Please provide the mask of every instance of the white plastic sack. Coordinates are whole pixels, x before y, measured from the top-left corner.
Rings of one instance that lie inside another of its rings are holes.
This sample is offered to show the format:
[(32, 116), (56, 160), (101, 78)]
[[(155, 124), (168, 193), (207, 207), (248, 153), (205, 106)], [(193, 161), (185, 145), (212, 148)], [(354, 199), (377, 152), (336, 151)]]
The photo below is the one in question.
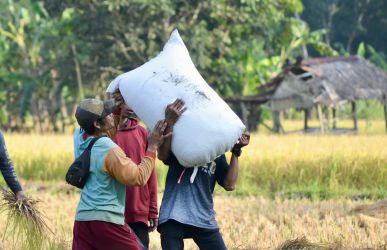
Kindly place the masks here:
[(149, 128), (153, 128), (158, 120), (165, 119), (165, 107), (179, 98), (184, 100), (187, 108), (174, 127), (172, 141), (172, 151), (180, 163), (186, 167), (200, 166), (213, 160), (220, 155), (231, 149), (241, 135), (245, 128), (242, 122), (229, 107), (204, 80), (195, 67), (184, 44), (176, 29), (159, 55), (143, 65), (129, 72), (120, 75), (112, 81), (107, 90), (110, 93), (119, 88), (122, 95), (127, 103)]

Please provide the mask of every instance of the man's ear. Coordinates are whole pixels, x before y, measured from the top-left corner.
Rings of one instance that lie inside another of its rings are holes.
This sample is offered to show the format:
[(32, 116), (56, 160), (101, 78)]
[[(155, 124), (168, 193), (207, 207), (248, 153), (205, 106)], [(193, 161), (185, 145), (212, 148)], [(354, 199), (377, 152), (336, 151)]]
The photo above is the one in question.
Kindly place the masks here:
[(100, 130), (101, 129), (101, 125), (98, 121), (94, 121), (93, 125), (95, 125), (93, 126)]

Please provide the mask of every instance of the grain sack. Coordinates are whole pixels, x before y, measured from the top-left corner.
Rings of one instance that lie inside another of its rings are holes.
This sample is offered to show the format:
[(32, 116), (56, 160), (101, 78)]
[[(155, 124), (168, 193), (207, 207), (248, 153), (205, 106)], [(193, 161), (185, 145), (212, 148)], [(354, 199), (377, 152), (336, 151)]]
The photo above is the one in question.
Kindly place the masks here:
[(172, 151), (180, 163), (186, 167), (200, 166), (213, 160), (218, 156), (231, 149), (241, 135), (245, 128), (242, 122), (230, 108), (205, 81), (196, 69), (182, 40), (177, 30), (175, 30), (159, 55), (141, 66), (129, 72), (120, 75), (113, 80), (107, 89), (110, 93), (119, 88), (125, 101), (149, 128), (153, 128), (158, 120), (164, 119), (166, 106), (179, 98), (185, 101), (187, 109), (175, 125), (173, 130)]

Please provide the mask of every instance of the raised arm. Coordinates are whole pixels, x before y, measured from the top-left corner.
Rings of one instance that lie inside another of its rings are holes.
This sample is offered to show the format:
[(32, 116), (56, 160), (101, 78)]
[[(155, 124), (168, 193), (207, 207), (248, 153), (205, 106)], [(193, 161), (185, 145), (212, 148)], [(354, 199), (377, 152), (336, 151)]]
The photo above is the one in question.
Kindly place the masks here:
[(223, 184), (224, 189), (228, 191), (232, 191), (235, 189), (235, 185), (237, 181), (239, 170), (239, 163), (238, 158), (241, 154), (241, 148), (246, 146), (248, 145), (250, 140), (250, 136), (248, 133), (244, 133), (240, 138), (238, 143), (234, 145), (233, 149), (231, 150), (232, 154), (229, 167), (224, 181)]
[(9, 187), (14, 193), (15, 194), (17, 199), (22, 199), (25, 197), (20, 184), (12, 163), (11, 159), (9, 157), (4, 138), (2, 133), (0, 130), (0, 170), (2, 173), (6, 182)]
[[(173, 127), (178, 120), (181, 116), (186, 110), (187, 108), (183, 106), (185, 105), (184, 101), (181, 99), (177, 99), (172, 103), (168, 105), (167, 106), (165, 112), (165, 120), (167, 123), (167, 127), (164, 133), (166, 134), (168, 133), (172, 133), (173, 131)], [(170, 154), (171, 148), (172, 137), (167, 137), (161, 145), (158, 150), (158, 157), (161, 161), (165, 161), (169, 158)]]
[(126, 110), (122, 110), (128, 106), (123, 106), (126, 105), (122, 96), (119, 89), (116, 89), (112, 94), (111, 92), (110, 98), (114, 98), (116, 108), (114, 112), (112, 113), (113, 115), (114, 124), (113, 128), (109, 129), (107, 132), (108, 137), (112, 139), (113, 141), (115, 140), (115, 136), (118, 130), (124, 121), (126, 113)]
[(148, 141), (148, 146), (146, 154), (141, 163), (137, 165), (129, 158), (128, 158), (120, 147), (116, 147), (111, 149), (108, 153), (105, 159), (104, 167), (104, 171), (113, 177), (121, 183), (128, 186), (142, 186), (146, 184), (155, 166), (156, 151), (160, 144), (167, 138), (171, 136), (172, 133), (164, 134), (167, 124), (164, 120), (158, 122), (153, 130), (150, 135)]

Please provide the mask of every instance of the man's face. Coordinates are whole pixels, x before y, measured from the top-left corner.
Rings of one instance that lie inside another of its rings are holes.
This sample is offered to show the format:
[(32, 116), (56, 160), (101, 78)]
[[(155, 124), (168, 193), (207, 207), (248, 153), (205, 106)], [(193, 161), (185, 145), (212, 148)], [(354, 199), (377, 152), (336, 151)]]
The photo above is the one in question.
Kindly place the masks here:
[(129, 118), (133, 116), (134, 113), (132, 109), (125, 103), (120, 106), (121, 110), (121, 116), (125, 118)]
[(104, 118), (104, 124), (101, 128), (102, 131), (108, 131), (108, 130), (113, 128), (114, 126), (114, 120), (112, 114), (110, 114)]

